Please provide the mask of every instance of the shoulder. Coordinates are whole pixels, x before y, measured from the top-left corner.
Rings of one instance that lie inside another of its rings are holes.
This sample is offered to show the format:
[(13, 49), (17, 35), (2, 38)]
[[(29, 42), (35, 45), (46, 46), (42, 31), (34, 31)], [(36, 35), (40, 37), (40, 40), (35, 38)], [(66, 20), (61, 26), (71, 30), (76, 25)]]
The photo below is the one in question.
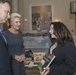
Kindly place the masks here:
[(8, 31), (9, 30), (4, 30), (3, 33), (7, 33)]
[(76, 54), (76, 48), (74, 43), (72, 42), (68, 42), (65, 44), (66, 50), (65, 51), (70, 53), (75, 52)]
[(65, 46), (70, 48), (71, 47), (75, 47), (75, 44), (73, 42), (69, 42), (69, 41), (65, 43)]
[(6, 37), (9, 33), (9, 31), (8, 30), (4, 31), (3, 32), (3, 33)]
[(5, 30), (7, 31), (3, 31), (3, 35), (7, 38), (8, 38), (10, 34), (9, 31), (10, 30)]

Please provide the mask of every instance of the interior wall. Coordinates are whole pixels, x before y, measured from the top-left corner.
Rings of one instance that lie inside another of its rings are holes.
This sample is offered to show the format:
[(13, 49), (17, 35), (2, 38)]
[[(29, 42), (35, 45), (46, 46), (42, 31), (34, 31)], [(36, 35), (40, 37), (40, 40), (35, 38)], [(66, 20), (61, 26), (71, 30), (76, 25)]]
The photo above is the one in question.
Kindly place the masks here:
[(22, 21), (23, 19), (22, 28), (23, 33), (30, 32), (34, 32), (32, 31), (32, 27), (31, 22), (32, 18), (31, 15), (32, 17), (31, 11), (31, 7), (34, 6), (49, 5), (53, 6), (52, 7), (52, 21), (58, 21), (56, 20), (63, 22), (65, 25), (66, 23), (66, 25), (74, 36), (76, 33), (75, 29), (76, 31), (75, 19), (75, 14), (71, 14), (70, 11), (70, 2), (72, 1), (76, 1), (74, 0), (22, 0), (24, 1), (20, 0), (19, 0), (20, 4), (19, 2), (19, 8), (20, 6), (19, 11), (23, 17)]

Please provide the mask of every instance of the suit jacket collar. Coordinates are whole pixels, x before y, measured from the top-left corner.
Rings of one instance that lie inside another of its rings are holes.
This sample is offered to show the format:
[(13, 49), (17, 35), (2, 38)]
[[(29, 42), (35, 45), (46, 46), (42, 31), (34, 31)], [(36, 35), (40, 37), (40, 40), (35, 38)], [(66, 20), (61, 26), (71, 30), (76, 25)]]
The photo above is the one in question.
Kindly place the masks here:
[(7, 45), (7, 44), (4, 39), (1, 33), (0, 32), (0, 37), (1, 37), (5, 45)]

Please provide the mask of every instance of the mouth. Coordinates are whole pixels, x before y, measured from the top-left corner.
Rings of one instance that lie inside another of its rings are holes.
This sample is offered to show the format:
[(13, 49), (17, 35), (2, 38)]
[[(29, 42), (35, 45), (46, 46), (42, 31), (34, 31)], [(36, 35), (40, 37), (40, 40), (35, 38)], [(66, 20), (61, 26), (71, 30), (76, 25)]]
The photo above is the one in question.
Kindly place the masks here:
[(20, 27), (17, 27), (18, 30)]

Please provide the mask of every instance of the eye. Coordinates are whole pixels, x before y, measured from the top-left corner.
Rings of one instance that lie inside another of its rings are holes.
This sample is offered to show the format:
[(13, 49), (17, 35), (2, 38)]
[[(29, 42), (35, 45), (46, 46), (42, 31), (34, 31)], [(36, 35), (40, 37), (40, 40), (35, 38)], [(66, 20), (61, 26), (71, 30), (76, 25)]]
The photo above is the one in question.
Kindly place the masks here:
[(21, 21), (17, 21), (16, 23), (21, 23)]
[(21, 23), (21, 21), (20, 21), (17, 23)]
[(18, 23), (18, 21), (15, 22)]
[(10, 12), (6, 10), (5, 13), (8, 14)]

